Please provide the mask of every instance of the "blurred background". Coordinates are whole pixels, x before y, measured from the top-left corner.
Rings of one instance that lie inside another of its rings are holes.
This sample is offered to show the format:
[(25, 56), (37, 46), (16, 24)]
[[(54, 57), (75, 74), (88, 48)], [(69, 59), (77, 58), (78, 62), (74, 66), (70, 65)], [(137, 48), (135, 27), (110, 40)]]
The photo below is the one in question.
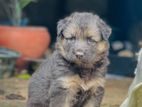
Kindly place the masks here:
[[(16, 73), (20, 74), (23, 70), (31, 74), (35, 71), (36, 66), (35, 65), (40, 63), (48, 57), (49, 57), (52, 52), (54, 48), (54, 44), (56, 40), (56, 28), (58, 20), (67, 16), (76, 11), (81, 12), (87, 11), (92, 13), (97, 14), (103, 19), (111, 26), (112, 30), (112, 34), (110, 38), (111, 47), (110, 50), (110, 59), (111, 63), (109, 67), (109, 73), (125, 76), (133, 76), (134, 74), (133, 72), (136, 65), (136, 53), (142, 45), (142, 36), (141, 32), (142, 28), (142, 1), (140, 0), (87, 0), (89, 1), (83, 0), (0, 0), (0, 44), (1, 50), (0, 48), (1, 65), (3, 66), (8, 63), (9, 66), (11, 62), (11, 67), (8, 67), (11, 72), (7, 75), (12, 75)], [(2, 71), (1, 76), (6, 73), (2, 69), (6, 69), (7, 67), (1, 67), (1, 71)]]
[[(137, 54), (138, 50), (142, 47), (142, 0), (0, 0), (0, 85), (1, 83), (0, 92), (0, 107), (20, 107), (25, 107), (25, 101), (27, 97), (27, 89), (28, 81), (31, 76), (37, 68), (44, 60), (48, 59), (53, 52), (57, 34), (56, 27), (59, 20), (67, 16), (76, 11), (81, 12), (91, 12), (99, 15), (102, 19), (106, 21), (108, 25), (112, 28), (112, 33), (110, 39), (110, 56), (109, 54), (110, 64), (108, 70), (109, 77), (114, 80), (109, 80), (109, 83), (107, 85), (107, 94), (105, 95), (105, 99), (103, 103), (103, 107), (119, 107), (120, 102), (125, 98), (124, 96), (131, 81), (134, 76), (134, 72), (137, 62)], [(23, 101), (22, 103), (16, 100), (18, 100)], [(119, 76), (119, 80), (115, 79)], [(128, 77), (133, 77), (129, 80)], [(13, 101), (14, 98), (16, 101)]]

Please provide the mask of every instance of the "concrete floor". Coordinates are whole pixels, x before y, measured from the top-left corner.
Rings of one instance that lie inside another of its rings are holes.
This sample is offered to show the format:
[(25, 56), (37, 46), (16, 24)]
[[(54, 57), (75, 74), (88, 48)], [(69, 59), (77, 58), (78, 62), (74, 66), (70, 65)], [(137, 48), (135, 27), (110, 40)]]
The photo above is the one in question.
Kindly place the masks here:
[[(28, 82), (29, 81), (20, 79), (12, 78), (10, 79), (6, 79), (0, 80), (0, 107), (25, 107), (27, 96), (27, 90)], [(105, 94), (102, 105), (101, 107), (119, 107), (119, 106), (125, 98), (126, 97), (128, 88), (132, 80), (131, 78), (123, 78), (119, 79), (113, 78), (108, 78), (106, 84), (106, 89)], [(17, 100), (13, 100), (13, 99), (14, 95), (19, 95), (17, 98)], [(15, 94), (13, 95), (10, 94)], [(10, 97), (12, 96), (12, 98)]]

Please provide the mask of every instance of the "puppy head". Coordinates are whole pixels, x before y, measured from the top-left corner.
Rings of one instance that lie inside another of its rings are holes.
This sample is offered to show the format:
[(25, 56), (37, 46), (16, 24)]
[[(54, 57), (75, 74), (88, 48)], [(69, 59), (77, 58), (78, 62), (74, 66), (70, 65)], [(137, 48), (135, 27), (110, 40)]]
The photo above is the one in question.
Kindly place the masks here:
[(70, 15), (72, 16), (66, 17), (66, 18), (59, 21), (57, 27), (57, 35), (58, 33), (56, 47), (59, 52), (64, 58), (70, 62), (74, 63), (80, 66), (87, 67), (93, 67), (94, 63), (101, 59), (102, 55), (108, 53), (109, 46), (108, 39), (111, 33), (111, 30), (109, 26), (101, 19), (96, 15), (91, 14), (93, 13), (74, 13)]

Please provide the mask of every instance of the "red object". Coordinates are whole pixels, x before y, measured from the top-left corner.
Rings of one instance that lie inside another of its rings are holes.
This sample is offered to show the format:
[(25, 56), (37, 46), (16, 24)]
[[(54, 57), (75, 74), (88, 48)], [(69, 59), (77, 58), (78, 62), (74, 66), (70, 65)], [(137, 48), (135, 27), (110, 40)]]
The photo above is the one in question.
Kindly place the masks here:
[(50, 41), (50, 37), (49, 33), (47, 29), (43, 27), (16, 27), (4, 26), (0, 26), (0, 47), (5, 47), (11, 49), (12, 49), (21, 53), (22, 57), (19, 59), (28, 58), (40, 58), (44, 53), (47, 49), (49, 45)]

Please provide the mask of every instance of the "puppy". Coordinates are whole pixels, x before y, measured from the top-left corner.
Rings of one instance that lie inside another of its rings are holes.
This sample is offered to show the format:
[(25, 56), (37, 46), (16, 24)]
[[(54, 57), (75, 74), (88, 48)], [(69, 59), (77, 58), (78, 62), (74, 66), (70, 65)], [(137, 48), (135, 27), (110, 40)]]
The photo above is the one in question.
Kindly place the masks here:
[(30, 81), (29, 88), (29, 94), (28, 98), (27, 107), (100, 107), (104, 92), (104, 88), (106, 69), (109, 62), (107, 56), (108, 56), (109, 44), (108, 39), (111, 33), (111, 28), (101, 19), (96, 15), (87, 12), (79, 13), (75, 12), (68, 17), (59, 21), (57, 27), (57, 35), (58, 33), (57, 39), (55, 51), (54, 51), (52, 56), (40, 66), (36, 73), (35, 72)]

